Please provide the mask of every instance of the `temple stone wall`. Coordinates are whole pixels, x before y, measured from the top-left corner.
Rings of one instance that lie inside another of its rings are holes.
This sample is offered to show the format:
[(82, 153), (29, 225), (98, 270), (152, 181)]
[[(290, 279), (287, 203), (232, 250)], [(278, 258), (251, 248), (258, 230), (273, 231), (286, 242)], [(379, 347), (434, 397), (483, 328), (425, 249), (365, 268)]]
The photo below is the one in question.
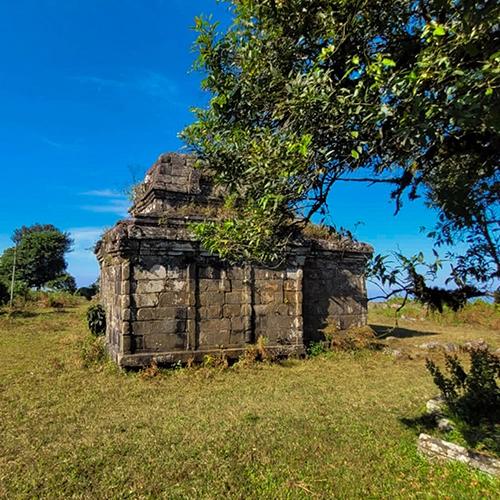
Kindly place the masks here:
[(315, 241), (296, 243), (291, 250), (287, 261), (278, 269), (246, 264), (232, 265), (203, 250), (189, 232), (189, 222), (203, 218), (201, 208), (221, 205), (221, 198), (204, 177), (192, 167), (193, 158), (181, 155), (163, 155), (149, 171), (131, 210), (132, 218), (122, 221), (105, 234), (96, 251), (101, 265), (101, 297), (107, 314), (107, 344), (114, 359), (123, 367), (138, 367), (147, 365), (153, 360), (159, 363), (171, 363), (203, 358), (205, 354), (224, 351), (228, 356), (237, 356), (261, 337), (266, 337), (269, 350), (284, 355), (303, 352), (306, 344), (321, 338), (321, 329), (330, 323), (341, 329), (366, 323), (366, 294), (363, 269), (372, 248), (362, 244), (339, 248), (337, 244)]
[(322, 330), (328, 326), (340, 330), (344, 330), (365, 325), (367, 320), (367, 299), (364, 272), (367, 257), (363, 254), (334, 252), (316, 252), (307, 258), (304, 268), (304, 293), (303, 304), (304, 326), (304, 336), (306, 343), (323, 340)]

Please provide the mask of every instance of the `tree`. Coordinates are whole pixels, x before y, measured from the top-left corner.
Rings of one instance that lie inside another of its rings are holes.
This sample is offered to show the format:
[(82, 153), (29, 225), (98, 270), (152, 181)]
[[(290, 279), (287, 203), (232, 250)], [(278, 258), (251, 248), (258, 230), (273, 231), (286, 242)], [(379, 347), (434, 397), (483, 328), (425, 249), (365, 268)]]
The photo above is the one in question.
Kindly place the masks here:
[(93, 297), (99, 293), (99, 280), (96, 281), (89, 286), (87, 287), (79, 287), (76, 293), (90, 301)]
[(226, 185), (238, 214), (231, 222), (198, 224), (196, 232), (206, 246), (224, 254), (230, 244), (229, 254), (272, 261), (283, 250), (297, 226), (308, 222), (314, 214), (325, 211), (328, 194), (333, 184), (340, 181), (391, 182), (397, 211), (405, 198), (425, 196), (428, 204), (439, 212), (439, 222), (433, 234), (438, 244), (453, 243), (465, 236), (471, 250), (461, 257), (455, 271), (462, 281), (471, 276), (483, 282), (500, 275), (499, 244), (499, 103), (500, 61), (498, 20), (500, 8), (498, 1), (436, 0), (388, 1), (380, 0), (234, 0), (229, 3), (235, 20), (225, 33), (218, 33), (218, 25), (202, 18), (196, 19), (198, 59), (196, 67), (206, 73), (202, 87), (213, 95), (207, 108), (195, 110), (197, 120), (180, 134), (190, 148), (209, 166), (216, 182)]
[(67, 252), (71, 250), (72, 241), (68, 233), (62, 232), (52, 225), (42, 225), (36, 224), (29, 227), (23, 227), (15, 231), (12, 238), (16, 245), (17, 250), (13, 247), (5, 250), (0, 258), (0, 278), (5, 282), (9, 280), (13, 265), (15, 251), (17, 251), (16, 281), (25, 283), (28, 287), (40, 289), (52, 280), (61, 279), (66, 273), (67, 264), (64, 257)]
[(74, 277), (67, 273), (64, 273), (59, 276), (51, 280), (47, 281), (44, 285), (47, 289), (55, 291), (62, 291), (71, 293), (75, 293), (77, 289), (76, 282)]

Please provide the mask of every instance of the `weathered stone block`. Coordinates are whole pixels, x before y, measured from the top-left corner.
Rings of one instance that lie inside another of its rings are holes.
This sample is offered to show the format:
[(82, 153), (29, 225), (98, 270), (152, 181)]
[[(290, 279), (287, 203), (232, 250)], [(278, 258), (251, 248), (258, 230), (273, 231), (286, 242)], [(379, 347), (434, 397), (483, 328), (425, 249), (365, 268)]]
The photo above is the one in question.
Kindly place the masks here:
[(131, 285), (130, 281), (122, 281), (121, 284), (121, 295), (129, 295), (131, 291)]
[(137, 320), (142, 321), (146, 321), (162, 319), (160, 317), (160, 308), (153, 308), (149, 307), (147, 308), (142, 308), (137, 310), (136, 316)]
[(246, 335), (244, 331), (244, 330), (233, 329), (230, 333), (229, 340), (229, 345), (236, 346), (243, 346), (247, 343), (246, 340)]
[(233, 267), (226, 270), (226, 275), (228, 279), (235, 280), (243, 280), (245, 276), (245, 274), (244, 269), (237, 267)]
[(122, 263), (122, 280), (129, 280), (130, 278), (130, 274), (131, 266), (129, 262), (126, 262)]
[(207, 332), (211, 332), (215, 333), (222, 330), (229, 330), (230, 328), (230, 320), (226, 318), (221, 318), (223, 319), (210, 319), (205, 322), (203, 326), (203, 330)]
[(226, 294), (225, 292), (224, 302), (227, 304), (241, 304), (243, 301), (243, 297), (241, 292), (227, 292)]
[(247, 287), (247, 285), (245, 281), (244, 280), (234, 279), (232, 280), (231, 281), (231, 289), (227, 291), (238, 291), (240, 292), (246, 289)]
[(160, 294), (159, 299), (159, 307), (165, 307), (183, 305), (189, 305), (189, 296), (187, 292), (176, 292), (168, 291)]
[(276, 291), (264, 289), (265, 290), (259, 290), (255, 295), (255, 300), (257, 304), (266, 304), (279, 303), (283, 303), (284, 299), (282, 291)]
[(245, 330), (246, 326), (246, 321), (244, 317), (240, 316), (234, 316), (232, 317), (231, 318), (231, 332), (242, 332)]
[(121, 344), (120, 347), (121, 352), (125, 353), (129, 353), (132, 352), (133, 344), (133, 337), (130, 335), (122, 335), (120, 339)]
[(187, 291), (188, 287), (188, 281), (183, 279), (168, 279), (163, 282), (165, 291), (169, 291), (180, 292)]
[(146, 294), (135, 294), (132, 296), (134, 301), (135, 307), (141, 308), (142, 307), (155, 307), (159, 305), (159, 298), (158, 294), (153, 294), (150, 293)]
[(221, 270), (216, 268), (210, 267), (200, 267), (199, 270), (199, 276), (202, 280), (203, 278), (207, 279), (220, 279), (221, 275)]
[(231, 280), (223, 278), (219, 282), (219, 290), (222, 291), (227, 292), (231, 292), (232, 288), (232, 284)]
[(206, 292), (200, 294), (200, 306), (222, 305), (225, 301), (224, 292)]
[(167, 271), (165, 266), (160, 264), (153, 264), (149, 269), (138, 266), (134, 267), (134, 278), (137, 280), (149, 280), (147, 281), (156, 280), (162, 280), (166, 279), (167, 275)]
[(267, 315), (268, 311), (268, 305), (258, 304), (253, 307), (253, 311), (254, 310), (256, 316), (263, 316)]
[(134, 321), (132, 324), (132, 330), (134, 334), (146, 336), (146, 335), (161, 334), (173, 334), (177, 332), (177, 320), (173, 318), (172, 319), (156, 321), (147, 320), (145, 321)]
[(200, 319), (221, 319), (222, 317), (222, 305), (213, 305), (209, 306), (204, 306), (199, 308), (199, 313)]
[(131, 332), (131, 323), (128, 321), (121, 321), (120, 324), (120, 331), (122, 335), (129, 335)]
[(163, 281), (156, 280), (152, 281), (141, 280), (136, 282), (134, 289), (136, 294), (142, 294), (157, 293), (163, 291), (165, 287)]
[(219, 291), (220, 287), (220, 285), (219, 280), (211, 279), (200, 279), (199, 282), (199, 288), (200, 292), (214, 292)]
[(144, 335), (144, 349), (153, 351), (157, 352), (177, 350), (185, 348), (186, 339), (185, 335), (173, 334), (164, 334), (161, 333), (157, 334)]
[(226, 317), (240, 316), (241, 314), (241, 307), (240, 303), (236, 303), (238, 304), (225, 304), (223, 307), (223, 315)]

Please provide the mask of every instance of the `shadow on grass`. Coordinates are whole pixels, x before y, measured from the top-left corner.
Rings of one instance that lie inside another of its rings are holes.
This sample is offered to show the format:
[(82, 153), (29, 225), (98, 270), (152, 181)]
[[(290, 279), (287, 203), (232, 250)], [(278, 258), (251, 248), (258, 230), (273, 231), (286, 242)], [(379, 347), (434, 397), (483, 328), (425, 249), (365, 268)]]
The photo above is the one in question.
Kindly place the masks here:
[(31, 318), (36, 317), (40, 315), (40, 313), (32, 311), (20, 310), (16, 310), (11, 312), (9, 311), (3, 311), (2, 314), (8, 317), (13, 318)]
[(500, 426), (492, 424), (484, 424), (477, 427), (461, 426), (460, 431), (461, 435), (467, 443), (469, 447), (486, 450), (493, 453), (498, 457), (500, 457), (500, 441), (499, 436)]
[[(480, 451), (484, 451), (492, 453), (498, 457), (500, 454), (499, 425), (491, 424), (481, 424), (477, 426), (471, 426), (461, 422), (456, 418), (451, 417), (455, 424), (456, 428), (449, 437), (444, 438), (456, 443), (457, 434), (460, 438), (458, 444), (464, 444), (469, 448)], [(424, 414), (414, 418), (399, 418), (400, 422), (407, 427), (415, 431), (417, 435), (423, 432), (432, 435), (437, 428), (436, 419), (432, 415)]]
[(411, 418), (403, 417), (399, 419), (405, 426), (414, 430), (418, 434), (423, 432), (427, 433), (432, 430), (436, 429), (436, 422), (435, 417), (427, 414), (424, 414), (417, 417)]
[(370, 324), (369, 326), (375, 331), (377, 338), (383, 339), (389, 336), (400, 338), (407, 338), (438, 335), (438, 333), (434, 332), (430, 332), (397, 327), (394, 328), (383, 325)]

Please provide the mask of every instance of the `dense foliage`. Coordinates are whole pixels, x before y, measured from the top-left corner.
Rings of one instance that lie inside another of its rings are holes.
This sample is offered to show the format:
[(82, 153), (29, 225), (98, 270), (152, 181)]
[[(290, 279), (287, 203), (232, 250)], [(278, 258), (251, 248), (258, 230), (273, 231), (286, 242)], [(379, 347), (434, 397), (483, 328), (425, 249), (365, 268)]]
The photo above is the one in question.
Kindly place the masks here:
[(99, 282), (97, 281), (87, 287), (81, 287), (77, 289), (76, 294), (86, 298), (87, 300), (91, 300), (95, 295), (99, 293)]
[(9, 299), (9, 291), (7, 285), (1, 281), (0, 282), (0, 305), (6, 304)]
[(486, 349), (471, 349), (470, 353), (470, 368), (468, 374), (456, 356), (445, 354), (447, 372), (445, 376), (433, 361), (427, 359), (427, 366), (449, 409), (456, 415), (467, 423), (473, 425), (478, 425), (483, 422), (494, 424), (500, 424), (500, 388), (497, 382), (500, 377), (500, 359)]
[(276, 258), (292, 233), (299, 213), (307, 221), (314, 213), (324, 211), (330, 189), (338, 180), (368, 180), (391, 183), (397, 210), (406, 194), (412, 199), (422, 194), (441, 216), (433, 235), (439, 245), (467, 239), (470, 251), (459, 259), (455, 274), (484, 281), (500, 274), (500, 257), (498, 252), (500, 175), (498, 171), (499, 139), (499, 1), (454, 0), (374, 1), (346, 0), (232, 0), (233, 24), (224, 32), (218, 32), (218, 25), (203, 19), (196, 20), (198, 60), (197, 67), (207, 74), (202, 87), (213, 95), (207, 109), (196, 109), (197, 120), (183, 131), (182, 138), (209, 165), (217, 181), (224, 184), (235, 201), (240, 216), (223, 224), (207, 223), (196, 228), (204, 244), (215, 251), (263, 260)]
[(55, 291), (62, 291), (66, 292), (73, 293), (77, 290), (76, 281), (74, 277), (67, 273), (64, 273), (59, 276), (45, 283), (45, 287), (50, 290)]
[(74, 279), (66, 273), (66, 267), (65, 254), (71, 249), (72, 241), (68, 233), (62, 232), (52, 225), (44, 225), (36, 224), (29, 227), (23, 227), (15, 231), (12, 239), (16, 245), (15, 247), (7, 248), (0, 257), (0, 280), (9, 283), (15, 259), (16, 265), (15, 281), (24, 285), (29, 288), (35, 288), (39, 289), (45, 286), (49, 286), (61, 290), (74, 288)]
[(100, 304), (96, 304), (89, 307), (87, 311), (86, 316), (88, 327), (91, 333), (95, 336), (105, 335), (104, 334), (106, 330), (106, 317), (104, 308)]

